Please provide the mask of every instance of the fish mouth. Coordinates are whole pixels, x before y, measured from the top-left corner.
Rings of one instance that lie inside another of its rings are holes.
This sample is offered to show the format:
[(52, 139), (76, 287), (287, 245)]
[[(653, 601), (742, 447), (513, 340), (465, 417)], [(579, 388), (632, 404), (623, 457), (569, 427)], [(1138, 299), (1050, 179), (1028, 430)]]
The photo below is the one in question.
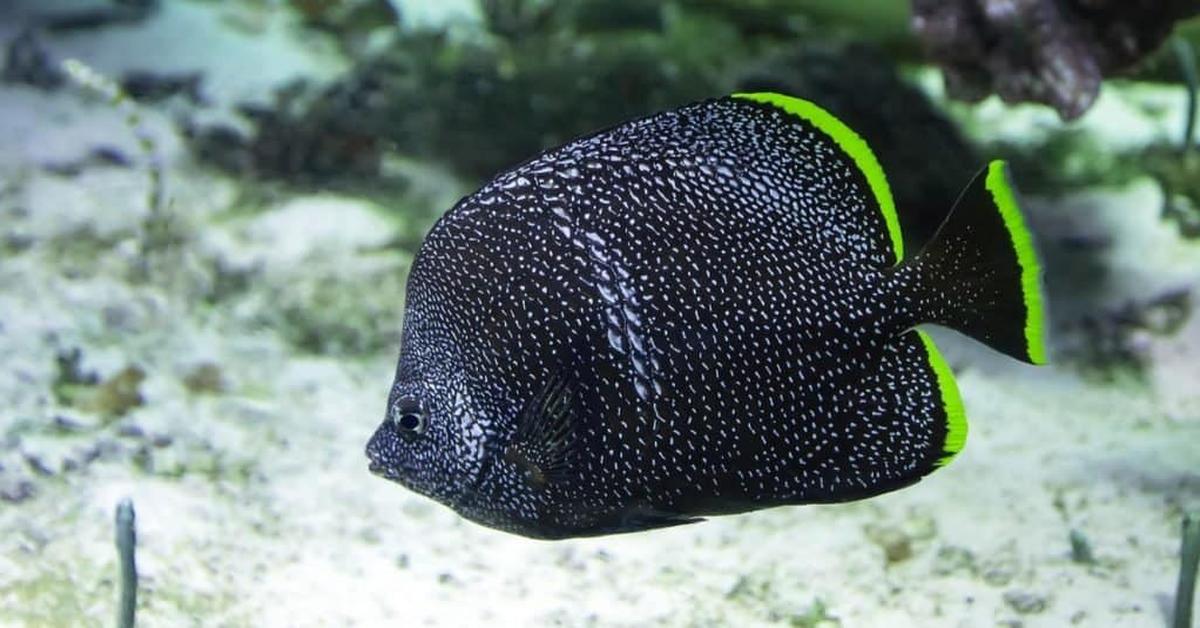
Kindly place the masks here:
[(374, 475), (390, 480), (397, 480), (401, 474), (400, 470), (394, 465), (388, 463), (386, 440), (387, 434), (382, 425), (367, 443), (364, 449), (364, 453), (368, 461), (368, 471)]
[(369, 473), (388, 480), (395, 480), (399, 478), (401, 474), (395, 469), (387, 465), (381, 463), (374, 460), (370, 460), (368, 466)]

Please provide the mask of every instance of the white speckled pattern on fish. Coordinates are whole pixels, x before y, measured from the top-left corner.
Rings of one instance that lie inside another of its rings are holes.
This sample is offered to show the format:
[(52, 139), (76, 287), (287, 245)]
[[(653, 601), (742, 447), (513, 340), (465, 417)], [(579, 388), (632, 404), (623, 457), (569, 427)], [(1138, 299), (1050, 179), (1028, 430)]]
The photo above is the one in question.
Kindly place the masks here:
[[(930, 471), (945, 452), (947, 413), (939, 376), (919, 335), (908, 330), (931, 309), (903, 293), (919, 279), (905, 267), (894, 269), (895, 252), (879, 205), (855, 161), (815, 125), (770, 105), (727, 97), (692, 105), (619, 126), (567, 144), (500, 175), (447, 213), (426, 238), (410, 275), (403, 344), (388, 417), (368, 447), (373, 471), (454, 506), (462, 514), (485, 524), (533, 536), (555, 537), (628, 531), (776, 505), (854, 499), (907, 485)], [(519, 431), (531, 403), (556, 403), (561, 396), (571, 409), (555, 425)], [(418, 431), (391, 428), (405, 414)], [(547, 480), (546, 463), (557, 469)]]

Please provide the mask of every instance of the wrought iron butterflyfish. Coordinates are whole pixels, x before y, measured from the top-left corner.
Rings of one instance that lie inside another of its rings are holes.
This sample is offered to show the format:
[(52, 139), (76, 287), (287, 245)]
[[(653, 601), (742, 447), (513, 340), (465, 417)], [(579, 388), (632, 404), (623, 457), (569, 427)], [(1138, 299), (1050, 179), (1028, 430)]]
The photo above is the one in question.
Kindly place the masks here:
[(773, 93), (751, 93), (704, 101), (615, 126), (543, 153), (499, 175), (448, 211), (422, 241), (408, 278), (400, 355), (384, 418), (365, 448), (371, 472), (443, 503), (474, 522), (522, 535), (550, 539), (639, 531), (776, 506), (857, 500), (908, 486), (951, 460), (964, 446), (968, 425), (953, 373), (921, 324), (950, 327), (1020, 361), (1045, 362), (1039, 263), (1004, 162), (992, 161), (971, 181), (935, 236), (918, 254), (906, 256), (896, 210), (884, 172), (863, 138), (812, 102)]

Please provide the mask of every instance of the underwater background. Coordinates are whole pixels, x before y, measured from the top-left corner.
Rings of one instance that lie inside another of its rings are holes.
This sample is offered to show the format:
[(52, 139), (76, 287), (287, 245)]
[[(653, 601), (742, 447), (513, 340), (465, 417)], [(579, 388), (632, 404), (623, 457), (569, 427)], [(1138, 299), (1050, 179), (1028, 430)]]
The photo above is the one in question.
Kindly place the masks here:
[[(0, 0), (0, 626), (91, 626), (118, 623), (123, 575), (116, 506), (126, 498), (133, 506), (136, 555), (136, 621), (147, 626), (1187, 626), (1174, 616), (1183, 520), (1200, 512), (1200, 160), (1194, 134), (1200, 23), (1194, 1), (1032, 0), (1026, 1), (624, 0)], [(534, 541), (487, 529), (369, 473), (362, 447), (383, 416), (397, 353), (407, 271), (422, 237), (441, 214), (497, 172), (586, 132), (705, 98), (763, 89), (798, 95), (826, 107), (867, 139), (886, 171), (913, 251), (932, 234), (970, 177), (992, 158), (1008, 159), (1046, 270), (1050, 366), (1023, 366), (945, 329), (931, 329), (955, 371), (972, 426), (965, 450), (947, 468), (902, 491), (848, 504), (779, 508), (646, 533), (556, 542)]]

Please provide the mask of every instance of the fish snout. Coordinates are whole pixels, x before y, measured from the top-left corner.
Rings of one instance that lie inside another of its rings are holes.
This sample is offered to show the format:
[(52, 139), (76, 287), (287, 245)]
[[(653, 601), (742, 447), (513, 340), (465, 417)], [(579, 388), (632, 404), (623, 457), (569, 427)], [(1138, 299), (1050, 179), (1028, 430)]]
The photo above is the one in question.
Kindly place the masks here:
[(368, 466), (369, 472), (379, 477), (390, 480), (396, 480), (401, 476), (400, 472), (394, 467), (383, 462), (375, 459), (368, 454), (369, 461)]
[(387, 448), (383, 431), (383, 426), (375, 432), (364, 448), (364, 452), (368, 460), (368, 470), (373, 474), (383, 477), (394, 477), (394, 471), (391, 470), (392, 465), (388, 464), (386, 452)]

